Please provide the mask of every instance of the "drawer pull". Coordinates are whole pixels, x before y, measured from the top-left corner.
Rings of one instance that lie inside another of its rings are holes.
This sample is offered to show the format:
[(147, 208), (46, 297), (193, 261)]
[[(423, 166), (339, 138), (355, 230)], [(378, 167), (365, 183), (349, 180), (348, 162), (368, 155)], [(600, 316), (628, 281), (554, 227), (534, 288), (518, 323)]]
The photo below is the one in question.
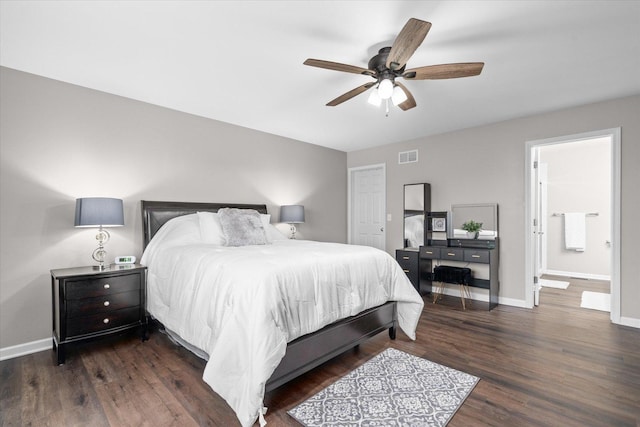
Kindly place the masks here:
[(406, 256), (401, 257), (405, 260), (409, 260), (410, 258), (407, 256)]
[(434, 253), (431, 251), (426, 251), (426, 254), (428, 254), (432, 255)]
[(109, 301), (105, 301), (104, 304), (105, 308), (106, 307), (110, 305), (110, 302)]
[(448, 256), (454, 256), (457, 254), (453, 253), (447, 253)]
[(105, 318), (104, 320), (103, 318), (103, 323), (106, 324), (110, 323), (109, 322), (109, 318)]
[(472, 254), (471, 257), (474, 258), (480, 258), (480, 255), (478, 255)]
[(406, 270), (402, 270), (406, 273), (409, 273), (411, 271), (404, 269)]
[(110, 288), (110, 284), (106, 283), (108, 284), (104, 284), (104, 289), (108, 289)]

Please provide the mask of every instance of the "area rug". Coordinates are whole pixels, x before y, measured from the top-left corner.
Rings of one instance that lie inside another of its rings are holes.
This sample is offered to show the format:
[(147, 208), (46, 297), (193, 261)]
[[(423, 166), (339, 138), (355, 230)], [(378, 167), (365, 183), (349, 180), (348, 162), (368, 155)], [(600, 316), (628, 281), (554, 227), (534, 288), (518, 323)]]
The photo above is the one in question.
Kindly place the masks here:
[(359, 426), (363, 427), (386, 426), (445, 426), (478, 382), (479, 378), (395, 349), (389, 348), (288, 412), (293, 418), (306, 427), (319, 426)]
[(610, 312), (611, 309), (610, 294), (606, 293), (595, 292), (587, 291), (583, 291), (581, 301), (581, 307), (584, 308), (593, 309), (603, 311)]
[(546, 287), (562, 289), (567, 289), (569, 285), (569, 282), (565, 281), (561, 281), (546, 279), (540, 279), (540, 282), (541, 286)]

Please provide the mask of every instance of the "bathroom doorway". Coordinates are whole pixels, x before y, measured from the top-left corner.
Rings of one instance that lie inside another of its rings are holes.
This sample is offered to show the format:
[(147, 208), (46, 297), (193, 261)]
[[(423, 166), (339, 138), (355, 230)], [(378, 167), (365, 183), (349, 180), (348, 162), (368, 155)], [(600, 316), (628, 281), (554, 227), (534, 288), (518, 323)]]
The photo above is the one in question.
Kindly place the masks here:
[(527, 244), (527, 269), (532, 275), (527, 284), (527, 297), (531, 296), (532, 306), (551, 301), (555, 304), (565, 304), (593, 310), (610, 312), (612, 322), (619, 323), (619, 231), (619, 174), (619, 129), (604, 131), (545, 140), (527, 142), (527, 156), (532, 166), (527, 178), (529, 193), (527, 210), (531, 226)]

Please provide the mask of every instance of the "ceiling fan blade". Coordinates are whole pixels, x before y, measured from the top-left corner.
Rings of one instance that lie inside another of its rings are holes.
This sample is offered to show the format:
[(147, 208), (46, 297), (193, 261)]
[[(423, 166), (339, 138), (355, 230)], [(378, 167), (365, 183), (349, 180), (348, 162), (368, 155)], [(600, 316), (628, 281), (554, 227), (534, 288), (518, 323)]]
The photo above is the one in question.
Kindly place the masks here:
[(360, 86), (350, 91), (343, 94), (326, 104), (328, 106), (336, 106), (364, 92), (376, 84), (378, 82), (371, 82)]
[(388, 56), (386, 64), (387, 68), (394, 70), (398, 70), (405, 66), (406, 63), (423, 41), (431, 27), (431, 23), (413, 18), (411, 18), (405, 25), (394, 42)]
[(472, 63), (464, 63), (442, 64), (415, 68), (407, 70), (403, 73), (402, 77), (411, 80), (438, 79), (444, 79), (466, 77), (478, 75), (480, 74), (483, 68), (484, 64), (483, 62), (476, 62)]
[(400, 87), (403, 90), (407, 97), (407, 99), (398, 105), (398, 107), (405, 111), (410, 109), (416, 107), (416, 102), (413, 96), (410, 92), (404, 85), (399, 82), (396, 81), (396, 85)]
[(371, 70), (351, 65), (345, 64), (322, 60), (314, 59), (309, 58), (302, 63), (305, 65), (332, 70), (345, 72), (359, 74), (374, 76), (375, 72)]

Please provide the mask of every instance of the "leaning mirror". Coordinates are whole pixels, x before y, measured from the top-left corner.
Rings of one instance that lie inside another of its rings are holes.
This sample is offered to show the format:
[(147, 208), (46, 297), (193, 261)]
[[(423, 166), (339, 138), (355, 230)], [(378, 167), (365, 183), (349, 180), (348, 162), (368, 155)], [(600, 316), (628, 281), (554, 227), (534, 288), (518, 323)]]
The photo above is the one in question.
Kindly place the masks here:
[(430, 185), (425, 183), (411, 184), (404, 185), (404, 222), (403, 226), (404, 234), (404, 248), (418, 248), (425, 244), (425, 231), (424, 226), (425, 214), (430, 208)]
[[(493, 240), (498, 237), (498, 205), (494, 203), (487, 203), (485, 204), (465, 204), (451, 205), (451, 216), (452, 226), (450, 230), (449, 238), (460, 239), (480, 239)], [(478, 232), (470, 232), (465, 229), (464, 224), (471, 221), (482, 224)]]

